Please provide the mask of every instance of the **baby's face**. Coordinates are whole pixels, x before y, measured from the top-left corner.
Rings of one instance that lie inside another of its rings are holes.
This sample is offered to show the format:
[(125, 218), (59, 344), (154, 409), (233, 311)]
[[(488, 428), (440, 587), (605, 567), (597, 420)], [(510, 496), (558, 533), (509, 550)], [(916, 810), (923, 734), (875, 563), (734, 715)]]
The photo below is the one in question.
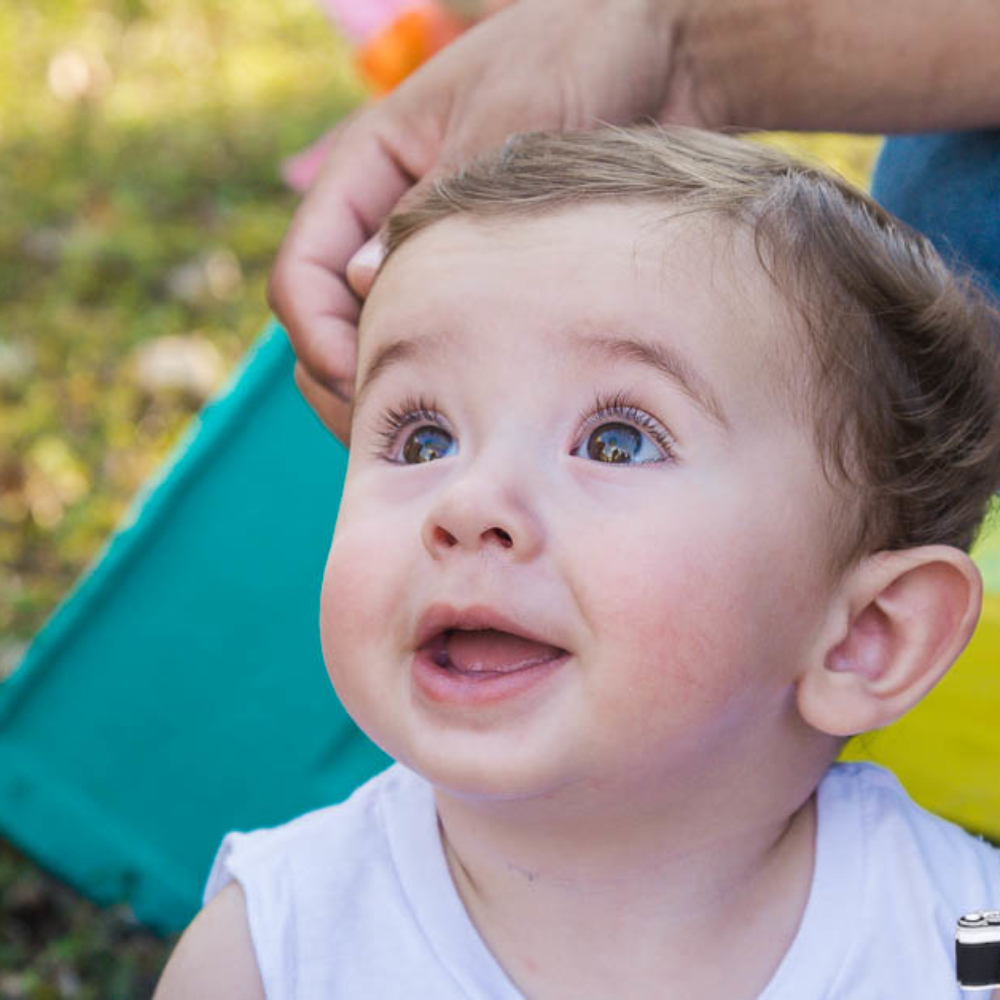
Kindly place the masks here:
[(322, 596), (322, 637), (330, 677), (349, 712), (376, 743), (441, 787), (467, 794), (532, 796), (582, 782), (633, 782), (644, 794), (751, 760), (781, 749), (795, 725), (793, 689), (803, 658), (815, 645), (831, 584), (820, 571), (829, 559), (831, 498), (808, 427), (792, 416), (782, 378), (798, 364), (786, 312), (747, 248), (707, 239), (704, 219), (651, 224), (649, 209), (595, 206), (538, 219), (485, 223), (449, 218), (408, 241), (387, 263), (366, 305), (360, 338), (358, 391), (349, 468)]

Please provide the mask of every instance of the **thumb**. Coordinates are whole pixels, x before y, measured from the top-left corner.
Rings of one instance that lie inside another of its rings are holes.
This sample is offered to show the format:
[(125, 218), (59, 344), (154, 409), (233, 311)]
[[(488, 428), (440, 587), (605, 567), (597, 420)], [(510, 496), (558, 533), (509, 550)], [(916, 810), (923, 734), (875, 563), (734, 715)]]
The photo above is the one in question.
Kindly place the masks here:
[(356, 251), (347, 264), (346, 273), (347, 281), (352, 291), (361, 299), (367, 298), (378, 270), (384, 258), (385, 253), (381, 229), (374, 236), (369, 239)]
[[(346, 268), (346, 280), (354, 294), (360, 299), (366, 299), (385, 257), (387, 221), (383, 221), (377, 232), (364, 243), (351, 257)], [(449, 175), (463, 161), (457, 156), (445, 157), (442, 163), (431, 169), (428, 173), (402, 194), (393, 207), (390, 214), (396, 214), (419, 202), (422, 196), (434, 182)]]

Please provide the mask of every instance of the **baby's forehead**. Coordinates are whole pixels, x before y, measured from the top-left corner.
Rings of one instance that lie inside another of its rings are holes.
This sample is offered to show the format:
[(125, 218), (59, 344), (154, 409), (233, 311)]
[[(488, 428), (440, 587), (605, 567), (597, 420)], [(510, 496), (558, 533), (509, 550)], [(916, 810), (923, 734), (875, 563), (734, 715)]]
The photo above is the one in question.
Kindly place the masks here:
[(392, 297), (407, 294), (419, 302), (431, 291), (436, 299), (446, 298), (450, 288), (458, 297), (474, 286), (485, 287), (503, 274), (536, 270), (538, 277), (557, 275), (561, 264), (564, 284), (546, 286), (544, 293), (557, 301), (578, 275), (598, 276), (602, 270), (628, 271), (630, 280), (617, 288), (617, 300), (622, 307), (629, 306), (636, 284), (663, 288), (681, 281), (691, 294), (708, 290), (720, 304), (744, 312), (751, 297), (776, 313), (787, 309), (757, 252), (751, 231), (732, 220), (707, 211), (685, 212), (670, 204), (590, 202), (530, 213), (520, 209), (483, 216), (460, 212), (432, 222), (392, 248), (378, 274), (362, 320), (386, 303), (378, 293), (392, 274)]
[(799, 393), (806, 363), (801, 319), (763, 264), (751, 231), (730, 220), (704, 211), (685, 213), (670, 205), (643, 204), (604, 203), (573, 205), (536, 214), (514, 213), (485, 217), (457, 214), (433, 222), (394, 249), (379, 274), (362, 317), (362, 354), (391, 330), (419, 328), (423, 321), (438, 329), (446, 328), (455, 345), (469, 332), (460, 318), (472, 314), (476, 326), (493, 323), (502, 331), (504, 315), (555, 316), (554, 324), (579, 328), (624, 327), (659, 343), (686, 338), (693, 353), (714, 352), (722, 366), (752, 382), (755, 391), (767, 395)]

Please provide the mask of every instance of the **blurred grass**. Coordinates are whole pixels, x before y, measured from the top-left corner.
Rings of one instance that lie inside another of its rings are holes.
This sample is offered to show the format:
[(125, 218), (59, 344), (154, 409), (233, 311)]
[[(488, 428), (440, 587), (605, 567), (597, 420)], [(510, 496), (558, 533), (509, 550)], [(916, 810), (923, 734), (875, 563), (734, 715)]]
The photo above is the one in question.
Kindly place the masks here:
[[(277, 177), (280, 159), (307, 144), (363, 97), (344, 49), (312, 0), (273, 0), (267, 3), (212, 0), (4, 0), (0, 14), (0, 679), (11, 670), (28, 640), (98, 550), (141, 483), (169, 451), (190, 418), (261, 330), (266, 317), (265, 276), (296, 200)], [(126, 907), (100, 912), (0, 843), (0, 998), (125, 998), (149, 996), (168, 946), (137, 926)], [(187, 374), (171, 378), (171, 356), (187, 358)]]
[(294, 203), (278, 179), (278, 160), (305, 144), (361, 97), (342, 48), (311, 0), (237, 4), (198, 0), (9, 0), (0, 10), (0, 323), (0, 628), (8, 645), (32, 634), (114, 524), (140, 482), (161, 459), (206, 392), (151, 388), (135, 376), (140, 346), (166, 334), (192, 338), (197, 356), (221, 373), (235, 362), (267, 317), (263, 291), (267, 269)]
[[(281, 158), (301, 148), (363, 97), (343, 46), (329, 30), (313, 0), (275, 0), (265, 3), (212, 0), (4, 0), (0, 17), (0, 679), (12, 669), (25, 645), (104, 541), (141, 483), (167, 454), (189, 419), (257, 335), (267, 315), (263, 294), (267, 270), (295, 203), (276, 173)], [(0, 842), (0, 998), (127, 998), (148, 996), (169, 946), (139, 928), (126, 907), (101, 912), (35, 868), (12, 848)], [(876, 140), (780, 136), (769, 140), (828, 162), (855, 181), (865, 181)], [(171, 379), (169, 358), (187, 358), (184, 377)]]

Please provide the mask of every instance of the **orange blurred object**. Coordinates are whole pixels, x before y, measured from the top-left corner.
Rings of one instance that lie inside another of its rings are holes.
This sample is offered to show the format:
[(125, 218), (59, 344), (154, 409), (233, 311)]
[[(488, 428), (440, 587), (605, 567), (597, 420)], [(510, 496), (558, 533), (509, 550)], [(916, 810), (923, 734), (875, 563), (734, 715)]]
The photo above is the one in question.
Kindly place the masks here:
[(389, 91), (420, 65), (469, 27), (467, 22), (455, 15), (435, 5), (425, 4), (404, 12), (356, 53), (355, 61), (358, 72), (375, 93), (383, 94)]

